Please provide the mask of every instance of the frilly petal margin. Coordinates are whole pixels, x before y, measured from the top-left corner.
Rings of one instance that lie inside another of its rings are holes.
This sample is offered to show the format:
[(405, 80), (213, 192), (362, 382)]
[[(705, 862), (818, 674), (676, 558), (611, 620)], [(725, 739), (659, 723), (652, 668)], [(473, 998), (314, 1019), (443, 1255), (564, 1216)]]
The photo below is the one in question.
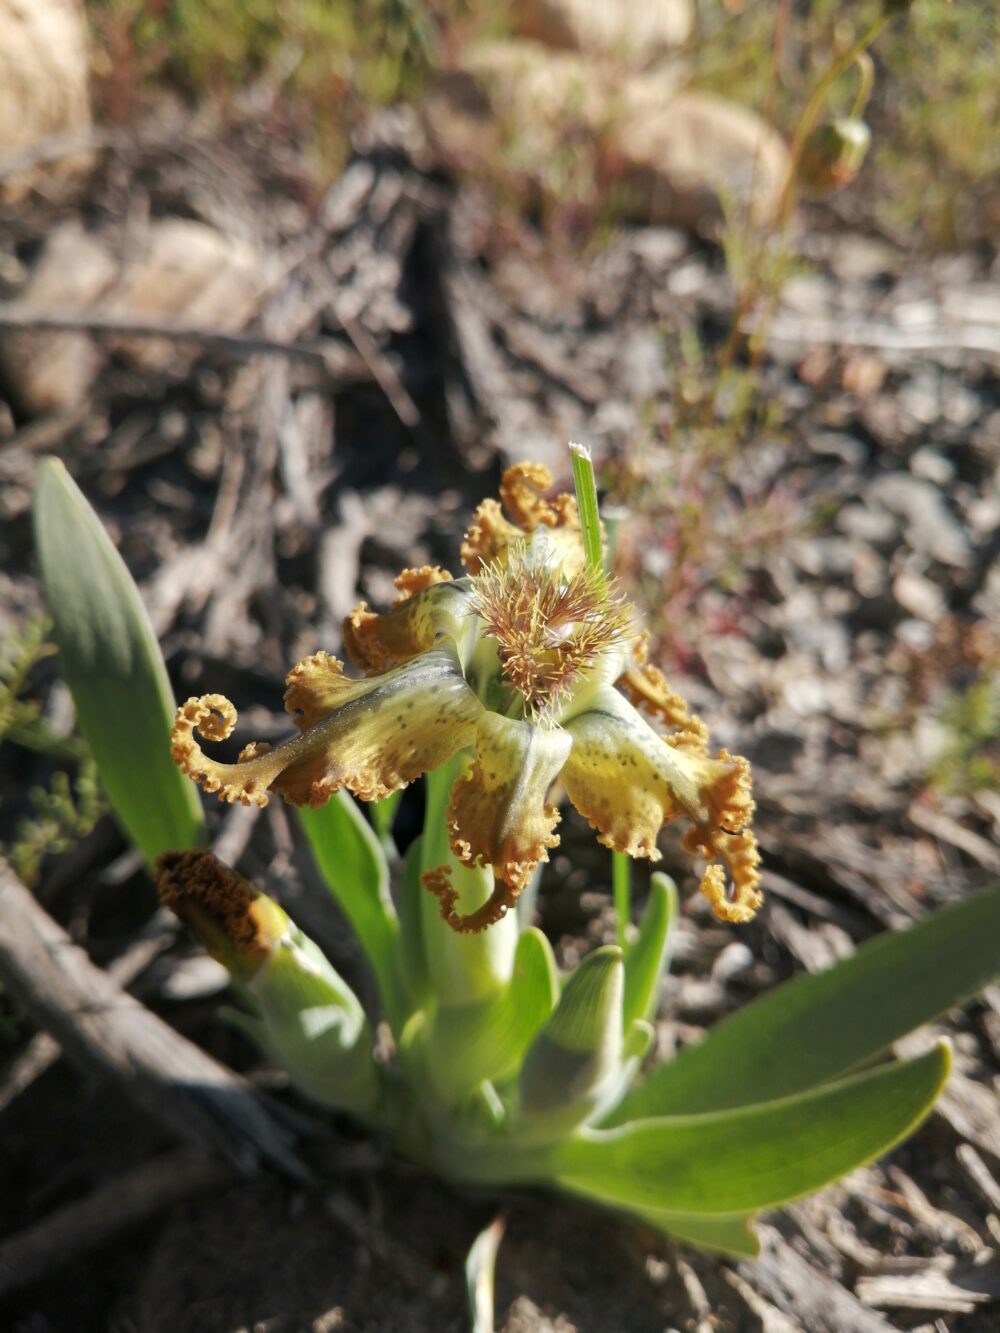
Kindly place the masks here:
[(629, 702), (607, 685), (593, 695), (588, 708), (563, 724), (573, 739), (573, 748), (561, 774), (569, 798), (607, 846), (634, 857), (661, 858), (655, 843), (660, 827), (679, 815), (687, 815), (695, 825), (682, 842), (688, 852), (726, 860), (734, 882), (729, 892), (722, 866), (710, 866), (701, 883), (717, 917), (727, 920), (750, 920), (760, 903), (757, 845), (746, 826), (753, 809), (748, 761), (724, 750), (713, 760), (663, 742)]
[(454, 645), (449, 641), (380, 676), (355, 681), (345, 676), (340, 661), (322, 652), (300, 662), (287, 677), (286, 707), (302, 730), (299, 736), (275, 748), (250, 744), (234, 764), (219, 763), (203, 753), (194, 735), (217, 741), (230, 735), (236, 720), (235, 708), (221, 696), (211, 695), (189, 700), (177, 711), (170, 748), (175, 761), (193, 779), (228, 802), (266, 805), (268, 788), (277, 789), (290, 804), (319, 806), (343, 786), (365, 801), (381, 799), (443, 763), (472, 741), (483, 706), (464, 679)]
[(505, 560), (508, 550), (542, 527), (549, 530), (548, 546), (553, 560), (571, 575), (585, 567), (585, 557), (580, 533), (579, 516), (575, 496), (560, 494), (550, 501), (543, 494), (554, 484), (550, 471), (543, 464), (524, 462), (515, 465), (504, 472), (500, 487), (501, 499), (514, 521), (510, 521), (504, 516), (500, 503), (491, 499), (484, 500), (477, 508), (460, 550), (462, 562), (469, 573), (475, 575), (488, 565)]
[(402, 664), (432, 647), (438, 636), (447, 635), (457, 639), (461, 632), (462, 619), (467, 615), (470, 592), (467, 580), (455, 581), (444, 571), (431, 570), (426, 571), (441, 576), (421, 585), (413, 581), (406, 581), (405, 575), (421, 574), (425, 571), (405, 571), (396, 582), (405, 594), (387, 613), (379, 614), (374, 612), (362, 601), (343, 622), (344, 647), (350, 660), (358, 669), (370, 672), (381, 672)]
[(470, 771), (455, 781), (446, 815), (452, 851), (465, 864), (491, 866), (497, 878), (520, 894), (540, 860), (548, 860), (548, 850), (559, 842), (553, 831), (560, 818), (557, 806), (545, 803), (547, 792), (566, 761), (572, 746), (571, 736), (560, 730), (545, 728), (485, 711), (477, 723), (474, 761)]

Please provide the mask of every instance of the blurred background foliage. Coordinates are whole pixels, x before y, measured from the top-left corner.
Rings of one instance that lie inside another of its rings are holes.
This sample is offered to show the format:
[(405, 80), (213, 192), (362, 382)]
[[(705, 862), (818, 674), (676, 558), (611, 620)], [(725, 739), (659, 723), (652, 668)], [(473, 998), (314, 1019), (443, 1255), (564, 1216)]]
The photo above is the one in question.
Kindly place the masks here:
[[(467, 0), (279, 0), (88, 0), (97, 39), (96, 84), (103, 113), (111, 122), (126, 123), (149, 93), (163, 87), (200, 101), (225, 103), (254, 84), (265, 86), (308, 148), (322, 175), (334, 176), (346, 157), (351, 129), (370, 107), (419, 98), (429, 76), (451, 50), (485, 29), (503, 31), (507, 22), (504, 4), (478, 14)], [(950, 249), (994, 235), (1000, 220), (1000, 80), (996, 76), (1000, 10), (993, 0), (967, 0), (948, 6), (937, 0), (917, 0), (887, 28), (873, 49), (877, 77), (869, 115), (875, 142), (865, 188), (853, 195), (851, 209), (864, 208), (867, 221), (911, 245)], [(686, 79), (761, 110), (787, 135), (830, 54), (877, 12), (882, 0), (845, 7), (836, 0), (789, 0), (775, 5), (733, 0), (701, 0), (691, 49), (680, 55)], [(851, 72), (833, 89), (830, 112), (845, 113), (853, 100), (858, 80)]]

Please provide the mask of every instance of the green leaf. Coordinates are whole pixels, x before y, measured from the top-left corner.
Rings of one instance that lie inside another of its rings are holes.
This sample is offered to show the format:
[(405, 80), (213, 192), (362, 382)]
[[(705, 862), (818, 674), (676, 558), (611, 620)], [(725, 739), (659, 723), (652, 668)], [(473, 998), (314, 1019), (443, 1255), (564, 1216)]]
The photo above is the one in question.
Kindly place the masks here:
[(557, 1003), (558, 985), (555, 960), (548, 940), (537, 928), (530, 928), (519, 936), (512, 980), (500, 995), (480, 1002), (437, 1008), (426, 1029), (426, 1048), (424, 1056), (439, 1094), (450, 1100), (486, 1080), (500, 1080), (514, 1073), (520, 1066), (525, 1052)]
[(72, 694), (79, 725), (98, 766), (101, 783), (123, 828), (151, 865), (162, 851), (191, 848), (201, 842), (205, 826), (196, 787), (173, 763), (168, 749), (175, 705), (162, 655), (136, 585), (98, 518), (60, 461), (50, 458), (40, 466), (34, 501), (35, 544), (59, 655), (60, 670)]
[(999, 885), (932, 914), (906, 931), (884, 933), (861, 946), (852, 956), (824, 972), (800, 976), (766, 994), (716, 1026), (705, 1040), (656, 1069), (614, 1109), (608, 1123), (618, 1124), (655, 1115), (710, 1111), (774, 1099), (837, 1077), (887, 1050), (895, 1040), (974, 995), (1000, 973), (1000, 889)]
[(676, 915), (678, 900), (676, 886), (665, 874), (657, 873), (652, 876), (649, 897), (636, 940), (626, 948), (625, 957), (624, 1023), (627, 1031), (635, 1020), (651, 1020), (657, 1009), (662, 978), (668, 962), (669, 934)]
[(427, 892), (421, 882), (423, 837), (415, 839), (405, 854), (398, 898), (400, 927), (399, 966), (414, 1007), (422, 1005), (429, 999), (430, 981), (426, 958), (423, 927), (423, 900)]
[(699, 1214), (745, 1214), (780, 1205), (818, 1189), (889, 1149), (914, 1129), (931, 1108), (946, 1079), (950, 1061), (948, 1045), (939, 1042), (928, 1054), (908, 1062), (896, 1062), (821, 1088), (763, 1104), (713, 1113), (642, 1120), (613, 1130), (582, 1130), (572, 1139), (550, 1147), (546, 1166), (554, 1180), (565, 1188), (620, 1207)]
[(402, 788), (381, 800), (370, 802), (368, 806), (374, 828), (377, 836), (383, 845), (391, 844), (393, 823), (402, 797)]
[(649, 1225), (675, 1239), (694, 1244), (701, 1248), (728, 1254), (757, 1258), (760, 1252), (760, 1242), (751, 1224), (750, 1216), (717, 1217), (710, 1215), (696, 1215), (651, 1209), (641, 1211), (638, 1215)]
[(323, 807), (299, 809), (298, 815), (318, 868), (358, 939), (374, 972), (387, 1018), (393, 1025), (403, 1017), (405, 1002), (398, 962), (399, 923), (389, 894), (387, 865), (381, 844), (354, 800), (345, 792), (338, 792)]

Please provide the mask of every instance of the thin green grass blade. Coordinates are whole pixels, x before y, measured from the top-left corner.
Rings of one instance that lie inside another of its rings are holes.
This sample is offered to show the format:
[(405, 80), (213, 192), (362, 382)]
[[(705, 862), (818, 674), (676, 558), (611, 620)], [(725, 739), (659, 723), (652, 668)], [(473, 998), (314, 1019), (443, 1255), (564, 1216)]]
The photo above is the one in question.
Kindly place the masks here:
[(354, 800), (345, 792), (338, 792), (323, 807), (302, 809), (297, 812), (317, 866), (331, 892), (350, 923), (372, 967), (387, 1016), (391, 1024), (402, 1018), (404, 1003), (398, 959), (399, 922), (389, 894), (388, 868), (380, 842)]
[(895, 1040), (970, 998), (1000, 974), (1000, 889), (999, 885), (934, 913), (905, 931), (888, 932), (862, 945), (855, 954), (824, 972), (798, 977), (760, 998), (719, 1024), (702, 1043), (682, 1052), (675, 1060), (654, 1070), (645, 1081), (628, 1094), (607, 1120), (611, 1125), (653, 1116), (711, 1111), (771, 1100), (833, 1079), (885, 1052)]
[(554, 1180), (565, 1188), (619, 1207), (698, 1214), (742, 1215), (783, 1204), (814, 1191), (888, 1150), (913, 1130), (930, 1110), (947, 1077), (951, 1056), (946, 1044), (941, 1042), (926, 1054), (908, 1062), (897, 1062), (812, 1091), (754, 1106), (700, 1115), (643, 1120), (612, 1130), (590, 1130), (551, 1148), (547, 1165)]
[(604, 571), (600, 521), (594, 467), (589, 449), (582, 444), (570, 443), (569, 447), (580, 520), (582, 542), (588, 567), (595, 572)]
[(136, 585), (98, 518), (60, 461), (48, 458), (40, 467), (33, 509), (35, 543), (61, 671), (74, 699), (79, 725), (99, 769), (101, 783), (123, 828), (151, 865), (162, 851), (194, 848), (204, 837), (204, 820), (196, 788), (173, 763), (168, 748), (175, 705), (162, 654)]
[(671, 926), (676, 917), (678, 902), (676, 886), (665, 874), (657, 873), (652, 876), (649, 897), (636, 940), (625, 950), (624, 1024), (627, 1032), (635, 1020), (651, 1021), (657, 1009), (661, 982), (668, 962)]

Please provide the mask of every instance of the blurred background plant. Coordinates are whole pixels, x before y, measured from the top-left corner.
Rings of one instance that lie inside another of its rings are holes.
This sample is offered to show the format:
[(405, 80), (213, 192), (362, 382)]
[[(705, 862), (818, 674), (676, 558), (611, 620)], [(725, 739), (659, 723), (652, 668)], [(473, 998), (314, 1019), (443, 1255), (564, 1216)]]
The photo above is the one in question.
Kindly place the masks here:
[[(43, 616), (29, 620), (22, 630), (9, 633), (0, 644), (0, 749), (8, 742), (51, 758), (53, 769), (48, 786), (33, 786), (23, 797), (10, 845), (0, 844), (0, 851), (28, 886), (38, 883), (44, 856), (64, 854), (90, 832), (107, 806), (98, 787), (96, 768), (84, 743), (76, 736), (56, 732), (44, 717), (41, 702), (32, 694), (32, 676), (37, 664), (56, 650), (48, 638), (50, 624)], [(75, 770), (75, 776), (63, 765), (69, 763)], [(4, 757), (12, 756), (8, 743)]]

